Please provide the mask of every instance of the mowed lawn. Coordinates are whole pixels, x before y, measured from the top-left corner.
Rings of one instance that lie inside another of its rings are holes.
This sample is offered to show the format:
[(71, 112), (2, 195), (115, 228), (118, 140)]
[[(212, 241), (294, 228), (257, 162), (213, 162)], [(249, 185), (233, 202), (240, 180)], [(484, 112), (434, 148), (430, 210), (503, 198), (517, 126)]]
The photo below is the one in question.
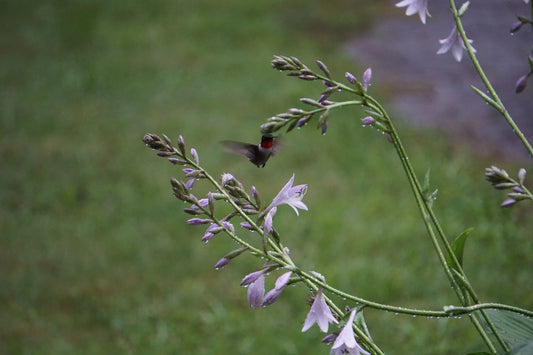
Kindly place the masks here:
[[(359, 77), (369, 63), (356, 63), (341, 50), (345, 39), (357, 34), (364, 37), (365, 27), (382, 12), (395, 12), (390, 2), (325, 1), (121, 1), (7, 1), (0, 12), (0, 156), (0, 354), (327, 354), (329, 350), (316, 327), (302, 335), (301, 328), (307, 312), (308, 290), (301, 285), (287, 288), (275, 305), (255, 310), (247, 306), (246, 289), (238, 286), (243, 276), (261, 267), (262, 261), (244, 254), (219, 271), (212, 266), (236, 245), (221, 235), (206, 244), (200, 242), (205, 228), (185, 225), (184, 204), (173, 197), (168, 179), (182, 172), (146, 148), (141, 140), (145, 133), (166, 134), (175, 140), (182, 133), (188, 147), (197, 148), (203, 166), (216, 176), (230, 171), (249, 189), (255, 185), (264, 201), (270, 201), (295, 172), (297, 183), (310, 185), (304, 200), (310, 209), (297, 216), (286, 206), (279, 207), (275, 223), (295, 261), (304, 269), (320, 271), (330, 283), (350, 293), (382, 303), (435, 310), (457, 302), (439, 266), (392, 145), (377, 132), (360, 126), (361, 111), (349, 108), (332, 114), (325, 137), (312, 125), (283, 136), (286, 148), (262, 169), (221, 150), (218, 141), (225, 139), (259, 141), (259, 127), (267, 117), (299, 105), (299, 97), (318, 97), (321, 85), (297, 80), (269, 68), (274, 54), (293, 55), (312, 66), (315, 59), (322, 59), (339, 79), (347, 70)], [(469, 227), (475, 228), (466, 246), (465, 268), (481, 299), (532, 308), (533, 231), (532, 207), (526, 205), (503, 211), (498, 205), (504, 197), (483, 180), (484, 168), (497, 162), (514, 175), (520, 164), (472, 154), (467, 146), (454, 145), (438, 132), (416, 131), (399, 120), (399, 130), (421, 180), (429, 168), (433, 187), (440, 190), (434, 207), (450, 240)], [(432, 319), (406, 317), (367, 309), (364, 313), (374, 340), (388, 354), (416, 353), (445, 354), (485, 350), (468, 319)], [(194, 191), (200, 195), (209, 189), (199, 181)], [(375, 80), (371, 89), (379, 96), (380, 82)], [(243, 237), (252, 240), (258, 236), (242, 231)], [(266, 279), (271, 288), (276, 277)]]

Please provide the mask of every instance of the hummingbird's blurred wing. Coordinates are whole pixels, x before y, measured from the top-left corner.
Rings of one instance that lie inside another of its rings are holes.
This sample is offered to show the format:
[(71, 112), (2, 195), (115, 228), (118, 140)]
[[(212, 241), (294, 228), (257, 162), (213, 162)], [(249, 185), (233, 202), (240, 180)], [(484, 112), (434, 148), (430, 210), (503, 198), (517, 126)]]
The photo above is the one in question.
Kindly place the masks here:
[(278, 138), (273, 141), (272, 150), (272, 151), (271, 155), (273, 156), (278, 153), (281, 149), (285, 147), (285, 141), (281, 139)]
[(257, 155), (259, 149), (257, 145), (250, 144), (246, 143), (231, 141), (222, 141), (221, 144), (224, 149), (229, 152), (239, 154), (245, 156), (250, 160), (254, 159)]

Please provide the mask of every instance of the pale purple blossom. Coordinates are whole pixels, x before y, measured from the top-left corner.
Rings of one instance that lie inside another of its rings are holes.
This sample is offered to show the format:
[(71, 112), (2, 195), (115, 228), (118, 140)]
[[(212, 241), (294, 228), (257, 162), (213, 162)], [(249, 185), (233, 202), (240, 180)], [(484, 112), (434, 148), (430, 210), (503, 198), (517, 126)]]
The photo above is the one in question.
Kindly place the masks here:
[(254, 227), (248, 222), (242, 222), (241, 221), (240, 226), (251, 231), (255, 231)]
[(511, 198), (508, 198), (501, 203), (501, 207), (508, 208), (513, 206), (517, 201), (515, 199)]
[(351, 354), (359, 355), (362, 354), (366, 355), (370, 355), (370, 353), (364, 350), (356, 341), (352, 325), (356, 314), (356, 308), (351, 313), (349, 318), (345, 325), (335, 340), (331, 350), (330, 355)]
[(249, 285), (248, 290), (248, 302), (251, 308), (257, 308), (261, 306), (263, 302), (265, 291), (265, 287), (264, 283), (265, 279), (264, 274), (260, 274), (258, 278)]
[(277, 207), (273, 207), (266, 215), (263, 227), (263, 231), (267, 234), (273, 232), (273, 218), (275, 215), (277, 211)]
[(204, 212), (202, 212), (200, 207), (204, 208), (208, 206), (209, 202), (210, 201), (206, 198), (204, 198), (197, 201), (198, 205), (195, 204), (193, 205), (189, 208), (185, 209), (185, 212), (192, 214), (201, 214)]
[[(444, 39), (439, 40), (441, 46), (437, 53), (438, 54), (442, 54), (446, 53), (451, 50), (452, 54), (456, 61), (460, 62), (462, 60), (463, 52), (466, 48), (458, 31), (456, 26), (454, 26), (448, 37)], [(468, 42), (471, 44), (474, 40), (468, 39)], [(472, 46), (472, 51), (476, 53), (476, 51)]]
[(256, 271), (249, 274), (244, 277), (240, 284), (240, 286), (247, 286), (254, 282), (255, 281), (262, 275), (263, 275), (267, 272), (268, 268), (267, 268)]
[(362, 85), (365, 91), (366, 91), (371, 84), (372, 73), (372, 69), (371, 68), (367, 68), (363, 74)]
[(426, 22), (426, 16), (430, 16), (428, 9), (428, 0), (404, 0), (396, 3), (395, 7), (407, 7), (406, 11), (406, 15), (409, 16), (419, 13), (418, 14), (422, 23), (425, 24)]
[(221, 185), (224, 186), (230, 182), (234, 181), (235, 179), (233, 175), (229, 173), (223, 173), (221, 177)]
[(263, 299), (262, 306), (267, 306), (275, 302), (280, 296), (283, 290), (286, 286), (290, 279), (292, 272), (290, 271), (283, 274), (276, 280), (274, 288), (268, 292), (266, 294)]
[(319, 288), (315, 297), (314, 301), (308, 314), (303, 325), (302, 332), (307, 331), (310, 327), (316, 323), (319, 327), (322, 332), (327, 332), (328, 330), (329, 323), (338, 323), (337, 319), (333, 315), (330, 309), (326, 303), (325, 299), (322, 293), (322, 289)]
[(227, 265), (232, 260), (226, 257), (222, 257), (215, 265), (214, 268), (218, 270), (219, 269)]
[(212, 223), (206, 230), (206, 231), (203, 237), (202, 236), (202, 241), (206, 243), (213, 238), (216, 233), (215, 231), (219, 231), (220, 227), (215, 223)]
[(527, 85), (527, 81), (528, 77), (531, 73), (530, 73), (520, 77), (517, 81), (515, 87), (515, 92), (518, 93), (522, 92), (525, 89)]
[(273, 208), (281, 205), (286, 204), (293, 208), (297, 215), (299, 215), (298, 209), (308, 210), (307, 206), (302, 202), (302, 200), (307, 191), (307, 184), (293, 186), (295, 175), (293, 174), (291, 178), (274, 199), (270, 205), (266, 210), (269, 210)]
[(355, 84), (357, 81), (356, 77), (352, 74), (348, 72), (346, 72), (345, 75), (346, 79), (352, 84)]

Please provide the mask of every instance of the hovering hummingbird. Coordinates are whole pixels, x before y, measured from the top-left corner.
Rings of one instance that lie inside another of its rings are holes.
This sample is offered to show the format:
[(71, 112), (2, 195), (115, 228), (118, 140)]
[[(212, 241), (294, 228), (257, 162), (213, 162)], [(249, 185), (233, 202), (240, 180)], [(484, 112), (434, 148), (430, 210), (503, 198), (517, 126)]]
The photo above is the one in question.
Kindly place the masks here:
[(247, 143), (231, 141), (222, 141), (221, 143), (227, 151), (245, 156), (255, 165), (258, 167), (264, 167), (269, 158), (277, 153), (280, 147), (278, 141), (274, 141), (275, 136), (267, 134), (262, 136), (260, 144), (256, 145)]

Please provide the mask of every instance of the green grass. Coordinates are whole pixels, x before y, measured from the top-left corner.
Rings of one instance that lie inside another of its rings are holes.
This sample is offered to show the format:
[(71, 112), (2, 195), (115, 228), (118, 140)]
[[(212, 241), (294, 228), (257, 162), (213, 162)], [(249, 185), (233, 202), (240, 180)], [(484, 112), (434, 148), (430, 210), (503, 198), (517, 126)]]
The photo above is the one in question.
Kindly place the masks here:
[[(360, 128), (358, 111), (343, 110), (333, 115), (326, 137), (311, 127), (286, 135), (287, 147), (262, 170), (237, 157), (222, 153), (217, 142), (223, 139), (258, 140), (258, 127), (266, 118), (296, 105), (299, 97), (317, 95), (320, 86), (284, 77), (268, 67), (273, 54), (296, 55), (309, 64), (320, 57), (339, 78), (347, 70), (359, 75), (363, 70), (341, 52), (342, 40), (355, 31), (363, 31), (379, 5), (364, 7), (348, 0), (332, 4), (319, 1), (151, 1), (76, 1), (66, 2), (7, 1), (0, 13), (0, 83), (1, 152), (0, 227), (0, 354), (100, 354), (104, 353), (177, 354), (321, 354), (329, 352), (316, 329), (299, 333), (307, 310), (307, 291), (302, 287), (288, 288), (278, 302), (265, 309), (251, 310), (246, 303), (246, 290), (238, 286), (242, 276), (260, 267), (260, 261), (244, 255), (222, 270), (214, 271), (213, 264), (236, 245), (218, 236), (206, 245), (201, 242), (202, 228), (184, 225), (183, 204), (172, 197), (168, 178), (181, 173), (144, 147), (140, 139), (147, 132), (184, 135), (188, 145), (198, 149), (203, 165), (216, 175), (229, 170), (248, 186), (255, 184), (265, 201), (273, 197), (294, 172), (298, 183), (310, 184), (305, 200), (310, 209), (297, 217), (287, 208), (281, 206), (275, 221), (294, 258), (302, 267), (323, 273), (332, 284), (360, 296), (396, 305), (436, 308), (456, 302), (435, 259), (391, 144), (370, 128)], [(420, 178), (430, 167), (433, 184), (440, 189), (436, 208), (450, 239), (470, 226), (476, 228), (467, 245), (465, 267), (482, 299), (533, 308), (531, 289), (531, 207), (502, 210), (497, 206), (502, 197), (483, 181), (483, 169), (494, 161), (477, 157), (434, 132), (414, 131), (402, 124), (400, 129)], [(411, 353), (422, 348), (433, 354), (449, 354), (483, 349), (472, 327), (465, 319), (416, 319), (368, 310), (365, 315), (375, 341), (389, 354)], [(506, 161), (505, 167), (516, 172), (518, 164)], [(372, 88), (379, 91), (379, 81)]]

